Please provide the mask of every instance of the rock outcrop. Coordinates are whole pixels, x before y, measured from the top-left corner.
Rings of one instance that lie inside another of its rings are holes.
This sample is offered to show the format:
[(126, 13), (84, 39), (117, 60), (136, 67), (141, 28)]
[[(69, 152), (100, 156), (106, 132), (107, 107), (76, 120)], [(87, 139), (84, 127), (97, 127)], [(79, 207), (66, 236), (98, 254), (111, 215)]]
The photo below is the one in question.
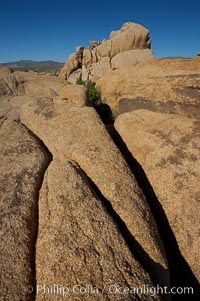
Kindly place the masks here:
[(200, 52), (198, 52), (195, 57), (195, 59), (200, 59)]
[(168, 283), (168, 276), (167, 265), (165, 255), (155, 222), (148, 204), (139, 188), (135, 179), (128, 166), (117, 148), (109, 136), (104, 125), (93, 108), (85, 107), (76, 107), (64, 104), (58, 104), (53, 101), (40, 101), (24, 106), (21, 115), (21, 121), (42, 140), (51, 152), (54, 158), (58, 158), (64, 162), (67, 160), (72, 160), (77, 163), (87, 176), (94, 184), (100, 192), (108, 205), (116, 214), (121, 221), (125, 230), (130, 238), (133, 251), (141, 260), (155, 283)]
[(62, 69), (59, 77), (67, 80), (72, 83), (75, 83), (77, 79), (87, 80), (96, 78), (102, 76), (106, 72), (112, 69), (135, 65), (139, 63), (153, 58), (153, 54), (150, 48), (151, 46), (151, 41), (149, 37), (149, 31), (141, 25), (131, 22), (127, 22), (122, 26), (120, 30), (111, 32), (109, 39), (102, 42), (96, 41), (90, 42), (89, 48), (77, 47), (76, 52), (71, 55)]
[[(93, 294), (87, 289), (86, 293), (82, 294), (84, 300), (111, 300), (121, 300), (123, 295), (124, 300), (131, 300), (131, 294), (112, 294), (111, 289), (114, 283), (119, 287), (124, 287), (124, 284), (128, 288), (148, 286), (153, 288), (153, 284), (149, 276), (143, 269), (129, 249), (114, 219), (110, 216), (101, 199), (90, 185), (90, 181), (77, 164), (68, 160), (62, 160), (55, 158), (48, 168), (44, 180), (40, 193), (39, 208), (39, 229), (36, 250), (37, 282), (41, 284), (45, 283), (47, 287), (51, 287), (52, 283), (65, 285), (69, 291), (65, 290), (65, 295), (57, 294), (44, 294), (43, 290), (38, 290), (36, 301), (44, 300), (44, 295), (46, 300), (81, 300), (80, 287), (87, 288), (89, 284), (94, 290)], [(135, 293), (134, 298), (140, 298), (140, 300), (162, 300), (158, 295), (152, 296), (145, 294)]]
[(14, 75), (18, 83), (18, 94), (16, 95), (25, 95), (35, 97), (54, 97), (58, 96), (65, 82), (61, 80), (56, 77), (57, 76), (39, 75), (34, 72), (27, 72), (15, 71)]
[[(200, 279), (199, 252), (199, 187), (198, 183), (199, 173), (198, 157), (200, 147), (198, 137), (199, 128), (200, 64), (198, 56), (194, 59), (154, 59), (150, 46), (149, 31), (140, 25), (128, 22), (119, 30), (111, 33), (108, 41), (91, 41), (88, 49), (78, 45), (75, 53), (71, 55), (60, 73), (60, 77), (41, 75), (31, 72), (15, 72), (0, 65), (0, 147), (1, 237), (0, 252), (1, 286), (0, 299), (9, 301), (76, 300), (100, 301), (131, 300), (151, 301), (156, 300), (178, 300), (177, 295), (169, 294), (170, 287), (193, 287), (195, 292)], [(159, 295), (155, 288), (156, 284), (167, 288), (168, 293)], [(96, 81), (85, 85), (74, 85), (77, 79)], [(114, 129), (112, 111), (117, 118)], [(111, 290), (117, 287), (121, 289), (116, 294)], [(187, 299), (196, 298), (190, 294)], [(104, 103), (100, 100), (99, 91)]]
[[(8, 113), (14, 110), (17, 118), (19, 110), (23, 104), (38, 99), (49, 97), (57, 97), (60, 93), (63, 87), (67, 83), (64, 81), (59, 79), (55, 76), (38, 75), (36, 72), (23, 72), (19, 71), (13, 72), (8, 68), (0, 65), (0, 125), (6, 117)], [(77, 101), (77, 97), (76, 100), (74, 98), (73, 101)], [(80, 100), (81, 101), (84, 103), (84, 100)], [(81, 96), (79, 95), (79, 100)]]
[(38, 208), (38, 193), (41, 185), (44, 172), (50, 160), (47, 153), (29, 132), (29, 131), (17, 122), (7, 119), (0, 128), (0, 186), (1, 195), (0, 199), (1, 205), (0, 255), (1, 259), (0, 267), (1, 273), (1, 291), (0, 296), (1, 300), (35, 300), (33, 295), (26, 295), (26, 286), (35, 286), (35, 247), (38, 223), (37, 220)]
[(197, 117), (200, 113), (200, 61), (191, 59), (157, 59), (142, 63), (141, 63), (136, 66), (123, 68), (107, 72), (96, 83), (96, 87), (101, 93), (102, 98), (111, 108), (115, 116), (125, 112), (140, 109), (146, 109), (162, 113), (173, 113), (187, 116), (188, 117)]
[(0, 96), (10, 95), (11, 96), (24, 96), (24, 95), (36, 97), (54, 97), (59, 95), (61, 89), (65, 83), (60, 79), (55, 76), (39, 75), (35, 72), (26, 72), (18, 71), (12, 72), (9, 68), (0, 65)]
[(150, 182), (157, 196), (166, 215), (179, 247), (182, 255), (190, 267), (195, 276), (200, 280), (199, 231), (199, 226), (200, 222), (199, 215), (199, 203), (200, 191), (198, 181), (200, 176), (199, 167), (199, 153), (200, 149), (199, 136), (200, 126), (197, 120), (174, 115), (151, 112), (147, 110), (138, 110), (122, 114), (116, 119), (115, 127), (125, 142), (128, 148), (136, 160), (140, 163)]
[(69, 100), (67, 101), (71, 102), (76, 105), (81, 106), (85, 106), (87, 101), (86, 89), (83, 85), (71, 84), (66, 84), (62, 89), (60, 93), (59, 97), (64, 100)]

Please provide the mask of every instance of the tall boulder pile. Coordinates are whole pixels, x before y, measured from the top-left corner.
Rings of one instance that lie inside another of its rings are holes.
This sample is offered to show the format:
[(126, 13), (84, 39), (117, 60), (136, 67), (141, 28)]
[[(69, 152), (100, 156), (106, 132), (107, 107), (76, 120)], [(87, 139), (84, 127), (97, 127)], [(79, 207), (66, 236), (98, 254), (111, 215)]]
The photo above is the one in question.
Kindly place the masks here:
[(75, 83), (77, 79), (87, 80), (97, 78), (99, 77), (109, 70), (116, 69), (128, 66), (133, 66), (141, 62), (154, 58), (151, 48), (151, 40), (149, 37), (149, 30), (138, 24), (130, 22), (128, 22), (122, 25), (121, 30), (112, 31), (108, 39), (101, 42), (99, 41), (91, 41), (89, 47), (86, 48), (79, 45), (76, 49), (76, 52), (70, 55), (66, 63), (60, 73), (60, 77), (67, 80), (72, 83)]

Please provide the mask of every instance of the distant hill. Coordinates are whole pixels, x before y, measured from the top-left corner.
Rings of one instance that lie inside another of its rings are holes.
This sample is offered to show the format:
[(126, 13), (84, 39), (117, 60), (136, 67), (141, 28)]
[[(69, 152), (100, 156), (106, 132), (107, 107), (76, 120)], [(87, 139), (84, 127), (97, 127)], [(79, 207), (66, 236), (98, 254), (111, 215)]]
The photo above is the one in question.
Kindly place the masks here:
[(192, 59), (192, 57), (188, 57), (176, 56), (171, 56), (167, 57), (159, 57), (159, 59), (184, 59), (189, 60), (187, 59)]
[(23, 60), (19, 60), (19, 61), (4, 63), (0, 63), (0, 65), (3, 65), (13, 70), (14, 71), (34, 71), (39, 73), (39, 74), (58, 75), (60, 71), (60, 70), (64, 65), (64, 63), (53, 61), (41, 61)]
[(1, 63), (1, 65), (3, 65), (13, 69), (27, 69), (44, 68), (60, 68), (65, 64), (63, 63), (62, 63), (54, 61), (40, 61), (24, 60), (20, 60), (18, 61), (5, 63)]

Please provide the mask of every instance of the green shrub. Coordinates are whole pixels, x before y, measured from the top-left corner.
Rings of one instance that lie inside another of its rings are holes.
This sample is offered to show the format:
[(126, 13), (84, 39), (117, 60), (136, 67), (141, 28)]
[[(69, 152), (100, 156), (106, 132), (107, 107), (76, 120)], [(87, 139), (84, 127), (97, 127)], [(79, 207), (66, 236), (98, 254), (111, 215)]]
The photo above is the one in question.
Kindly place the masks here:
[(91, 81), (82, 81), (81, 79), (77, 79), (76, 82), (76, 84), (82, 85), (86, 87), (87, 98), (87, 102), (88, 106), (94, 106), (102, 103), (101, 96), (100, 98), (100, 93), (96, 90), (96, 86), (95, 88), (96, 83)]
[(83, 82), (80, 78), (76, 80), (76, 84), (83, 85), (85, 86), (85, 82), (84, 81)]
[(109, 106), (108, 105), (103, 103), (99, 91), (97, 91), (96, 86), (95, 88), (96, 83), (91, 81), (82, 81), (81, 79), (77, 79), (76, 82), (76, 84), (82, 85), (86, 87), (87, 99), (87, 105), (95, 108), (97, 112), (98, 113), (105, 124), (112, 123), (113, 123), (113, 119), (112, 112)]
[(88, 81), (86, 84), (87, 93), (87, 97), (88, 105), (90, 106), (94, 106), (99, 104), (102, 103), (101, 96), (100, 98), (100, 93), (96, 90), (96, 86), (95, 88), (96, 83), (91, 81)]

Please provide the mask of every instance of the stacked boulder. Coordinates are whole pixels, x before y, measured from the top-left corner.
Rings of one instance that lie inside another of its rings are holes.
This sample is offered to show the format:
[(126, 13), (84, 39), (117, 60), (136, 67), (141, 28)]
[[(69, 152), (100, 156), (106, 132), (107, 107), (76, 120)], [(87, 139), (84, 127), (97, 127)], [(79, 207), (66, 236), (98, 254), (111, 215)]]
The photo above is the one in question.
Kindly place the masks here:
[(138, 24), (130, 22), (127, 22), (122, 26), (120, 30), (111, 32), (108, 40), (98, 41), (91, 41), (89, 47), (85, 48), (81, 46), (76, 47), (76, 52), (70, 55), (66, 63), (60, 73), (60, 77), (67, 80), (72, 83), (75, 83), (77, 79), (87, 80), (97, 78), (104, 74), (106, 72), (112, 69), (120, 68), (129, 66), (133, 66), (141, 62), (154, 58), (151, 48), (151, 41), (149, 37), (149, 30)]
[(196, 55), (195, 59), (200, 59), (200, 53), (199, 51)]

